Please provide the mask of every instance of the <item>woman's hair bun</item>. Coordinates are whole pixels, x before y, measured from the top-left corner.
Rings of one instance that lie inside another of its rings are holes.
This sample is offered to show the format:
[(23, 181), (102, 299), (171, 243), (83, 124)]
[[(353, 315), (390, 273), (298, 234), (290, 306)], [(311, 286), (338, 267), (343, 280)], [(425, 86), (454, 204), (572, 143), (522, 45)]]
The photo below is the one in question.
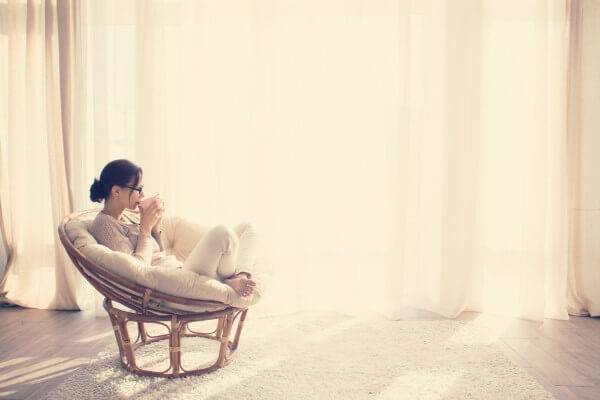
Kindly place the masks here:
[(94, 181), (90, 188), (90, 197), (91, 201), (96, 202), (100, 202), (107, 197), (106, 196), (106, 195), (104, 186), (100, 180), (94, 179)]
[(94, 202), (100, 202), (107, 199), (110, 195), (111, 190), (115, 185), (123, 187), (137, 186), (142, 176), (142, 169), (130, 161), (125, 159), (118, 159), (110, 162), (103, 168), (98, 179), (94, 179), (94, 181), (90, 188), (90, 199)]

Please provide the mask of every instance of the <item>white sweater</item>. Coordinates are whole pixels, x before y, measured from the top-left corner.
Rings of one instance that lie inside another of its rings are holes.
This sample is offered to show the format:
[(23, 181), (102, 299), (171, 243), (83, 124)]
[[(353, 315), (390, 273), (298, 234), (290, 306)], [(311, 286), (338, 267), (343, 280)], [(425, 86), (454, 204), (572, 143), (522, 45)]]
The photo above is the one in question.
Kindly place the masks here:
[(124, 213), (121, 220), (117, 220), (112, 216), (99, 211), (89, 230), (98, 243), (107, 247), (114, 251), (120, 251), (138, 258), (146, 264), (154, 266), (167, 266), (181, 268), (182, 264), (175, 256), (166, 254), (160, 234), (150, 236), (140, 235), (140, 225), (139, 216), (135, 215), (128, 215)]

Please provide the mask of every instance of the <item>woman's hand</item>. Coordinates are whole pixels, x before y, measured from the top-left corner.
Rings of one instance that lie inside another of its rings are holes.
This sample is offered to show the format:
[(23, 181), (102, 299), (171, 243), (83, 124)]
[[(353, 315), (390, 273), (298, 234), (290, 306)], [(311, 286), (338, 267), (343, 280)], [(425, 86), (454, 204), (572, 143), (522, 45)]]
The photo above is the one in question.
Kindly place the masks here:
[(153, 201), (149, 206), (141, 209), (140, 228), (141, 233), (146, 235), (150, 235), (154, 231), (154, 227), (159, 223), (162, 216), (162, 210), (161, 206), (157, 201)]
[(157, 221), (151, 230), (151, 234), (154, 235), (160, 234), (161, 230), (162, 211), (163, 210), (161, 210)]
[(152, 228), (151, 233), (154, 235), (160, 234), (161, 230), (161, 226), (162, 216), (165, 210), (164, 203), (163, 199), (158, 198), (158, 194), (157, 197), (156, 204), (158, 205), (159, 213), (159, 217), (156, 223), (155, 224)]

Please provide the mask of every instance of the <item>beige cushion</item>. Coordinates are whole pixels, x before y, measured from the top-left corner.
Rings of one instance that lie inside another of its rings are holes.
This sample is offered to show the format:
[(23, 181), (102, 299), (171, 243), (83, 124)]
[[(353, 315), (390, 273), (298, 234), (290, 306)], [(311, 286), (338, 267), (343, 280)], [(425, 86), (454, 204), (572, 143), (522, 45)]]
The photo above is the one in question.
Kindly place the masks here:
[[(171, 295), (191, 299), (216, 301), (242, 308), (248, 307), (256, 303), (260, 296), (258, 292), (248, 297), (241, 297), (230, 287), (217, 280), (189, 271), (178, 268), (149, 266), (131, 255), (112, 250), (102, 245), (98, 244), (88, 230), (97, 213), (90, 212), (68, 222), (65, 226), (66, 235), (76, 248), (91, 262), (133, 283)], [(167, 253), (175, 255), (179, 261), (184, 261), (207, 229), (182, 218), (167, 215), (163, 219), (163, 242)], [(195, 307), (164, 303), (168, 306), (187, 311), (213, 311), (223, 307)]]

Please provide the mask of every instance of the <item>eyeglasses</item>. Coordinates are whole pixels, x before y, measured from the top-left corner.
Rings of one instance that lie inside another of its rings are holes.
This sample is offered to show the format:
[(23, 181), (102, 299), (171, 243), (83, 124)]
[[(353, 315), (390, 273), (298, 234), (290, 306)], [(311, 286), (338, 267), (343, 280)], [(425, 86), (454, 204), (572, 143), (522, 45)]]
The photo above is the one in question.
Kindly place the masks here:
[(140, 194), (144, 193), (143, 192), (143, 186), (141, 186), (138, 188), (130, 186), (125, 186), (128, 188), (134, 191), (136, 191)]

